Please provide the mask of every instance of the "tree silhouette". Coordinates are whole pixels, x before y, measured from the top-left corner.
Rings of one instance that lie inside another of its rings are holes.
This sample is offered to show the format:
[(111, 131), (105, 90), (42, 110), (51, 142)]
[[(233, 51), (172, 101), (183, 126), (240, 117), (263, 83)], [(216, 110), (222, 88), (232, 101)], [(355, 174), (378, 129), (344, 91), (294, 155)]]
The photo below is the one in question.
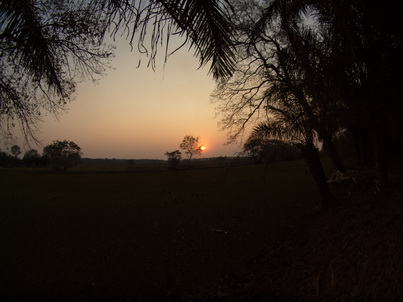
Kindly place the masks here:
[(75, 83), (86, 77), (93, 78), (103, 73), (107, 64), (107, 60), (111, 53), (111, 48), (103, 46), (102, 42), (105, 26), (101, 26), (97, 17), (86, 8), (72, 2), (62, 1), (44, 1), (13, 0), (0, 2), (0, 90), (2, 102), (0, 104), (0, 123), (5, 133), (10, 134), (18, 122), (27, 139), (36, 139), (35, 132), (37, 123), (41, 121), (41, 111), (57, 113), (65, 109), (67, 102), (71, 100), (75, 89)]
[[(223, 129), (229, 131), (232, 140), (238, 137), (250, 123), (271, 122), (273, 110), (283, 110), (284, 105), (296, 107), (287, 123), (303, 118), (331, 156), (335, 169), (344, 172), (344, 166), (332, 140), (339, 131), (348, 131), (353, 138), (359, 155), (367, 153), (365, 158), (374, 160), (380, 186), (385, 187), (387, 183), (388, 161), (392, 154), (402, 154), (403, 121), (398, 116), (403, 113), (403, 92), (399, 83), (402, 78), (400, 70), (403, 66), (403, 45), (401, 35), (396, 29), (402, 27), (402, 20), (396, 16), (397, 2), (392, 0), (389, 6), (379, 3), (370, 4), (366, 1), (327, 1), (273, 0), (266, 5), (259, 2), (234, 1), (235, 13), (232, 19), (236, 30), (234, 37), (237, 48), (236, 60), (237, 64), (233, 77), (219, 83), (213, 97), (221, 102), (217, 109), (221, 116)], [(383, 19), (376, 17), (378, 8)]]
[(37, 150), (33, 149), (29, 149), (31, 150), (26, 151), (23, 157), (23, 163), (27, 166), (31, 166), (33, 167), (41, 165), (43, 164), (42, 158)]
[(167, 157), (168, 161), (170, 165), (170, 169), (174, 170), (177, 169), (180, 163), (182, 157), (181, 156), (181, 152), (178, 150), (177, 150), (170, 152), (166, 152), (165, 154)]
[(17, 145), (13, 145), (10, 150), (12, 155), (16, 158), (21, 154), (21, 148)]
[(322, 197), (322, 208), (330, 208), (335, 206), (335, 199), (328, 188), (326, 176), (320, 158), (319, 151), (315, 144), (315, 133), (311, 128), (309, 124), (303, 121), (298, 121), (292, 120), (283, 111), (274, 122), (270, 122), (262, 123), (255, 127), (250, 137), (251, 139), (278, 138), (286, 140), (293, 144), (301, 150), (301, 153), (307, 164), (313, 178)]
[(179, 147), (183, 150), (184, 150), (188, 157), (188, 165), (190, 165), (190, 162), (194, 154), (195, 155), (200, 155), (203, 151), (199, 142), (200, 137), (194, 137), (190, 135), (186, 135), (183, 140)]
[[(300, 28), (303, 22), (302, 17), (304, 13), (310, 12), (317, 30), (327, 38), (322, 40), (327, 46), (327, 53), (322, 52), (327, 58), (327, 69), (322, 78), (328, 82), (328, 96), (338, 100), (343, 106), (337, 116), (337, 122), (350, 132), (356, 144), (357, 152), (361, 160), (367, 161), (372, 158), (377, 169), (378, 179), (381, 188), (386, 187), (388, 182), (388, 172), (389, 160), (392, 155), (401, 153), (402, 149), (403, 124), (400, 117), (403, 112), (401, 83), (402, 79), (401, 70), (403, 66), (403, 44), (401, 32), (403, 25), (402, 18), (398, 15), (399, 5), (398, 1), (378, 2), (369, 2), (364, 0), (350, 1), (345, 0), (337, 1), (326, 0), (324, 1), (274, 0), (264, 11), (261, 18), (257, 23), (256, 32), (262, 30), (270, 20), (276, 20), (284, 31), (288, 43), (295, 50), (296, 58), (300, 61), (304, 71), (309, 71), (309, 64), (304, 64), (304, 47), (295, 37), (295, 28)], [(326, 90), (319, 84), (319, 93)], [(364, 149), (368, 150), (365, 157)], [(310, 86), (314, 88), (314, 82)]]
[(270, 138), (257, 138), (250, 136), (246, 141), (243, 146), (243, 153), (247, 156), (251, 158), (257, 163), (276, 161), (289, 160), (301, 158), (300, 150), (292, 144), (286, 141)]
[(71, 141), (63, 140), (65, 141), (55, 141), (51, 144), (46, 146), (43, 150), (43, 156), (50, 164), (52, 168), (58, 171), (63, 170), (77, 166), (80, 162), (81, 158), (81, 149), (78, 145)]
[(340, 128), (335, 113), (341, 104), (330, 93), (330, 84), (326, 81), (327, 59), (326, 55), (327, 45), (321, 41), (324, 37), (307, 27), (299, 27), (293, 28), (292, 36), (294, 41), (302, 46), (297, 54), (292, 44), (287, 38), (287, 32), (275, 22), (267, 21), (264, 27), (260, 28), (254, 23), (261, 14), (261, 8), (241, 2), (242, 6), (236, 10), (241, 15), (236, 18), (238, 32), (235, 39), (239, 50), (237, 67), (234, 77), (222, 83), (215, 92), (215, 97), (223, 103), (218, 108), (219, 115), (224, 116), (223, 123), (224, 129), (236, 130), (232, 138), (237, 137), (244, 129), (247, 123), (252, 123), (256, 117), (258, 122), (267, 117), (268, 112), (279, 109), (278, 103), (282, 103), (286, 106), (298, 106), (298, 111), (293, 113), (304, 115), (319, 138), (327, 147), (332, 158), (335, 169), (344, 172), (344, 167), (335, 148), (332, 138), (334, 134)]

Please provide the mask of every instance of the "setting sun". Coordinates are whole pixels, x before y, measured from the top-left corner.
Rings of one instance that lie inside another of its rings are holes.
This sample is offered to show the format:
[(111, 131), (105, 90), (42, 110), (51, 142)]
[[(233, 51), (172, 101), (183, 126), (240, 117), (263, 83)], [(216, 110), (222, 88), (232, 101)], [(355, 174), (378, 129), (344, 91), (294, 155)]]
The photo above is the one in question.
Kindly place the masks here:
[(203, 145), (199, 148), (203, 151), (205, 150), (205, 146)]

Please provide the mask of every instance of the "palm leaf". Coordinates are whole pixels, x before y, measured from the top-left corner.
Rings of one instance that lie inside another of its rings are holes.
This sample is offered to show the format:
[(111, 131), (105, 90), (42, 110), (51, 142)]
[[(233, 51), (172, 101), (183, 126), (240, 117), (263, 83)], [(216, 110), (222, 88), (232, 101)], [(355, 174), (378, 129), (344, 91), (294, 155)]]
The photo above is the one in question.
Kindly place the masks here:
[[(190, 46), (195, 48), (195, 54), (199, 59), (201, 67), (211, 62), (210, 71), (215, 79), (223, 78), (231, 76), (234, 70), (235, 51), (232, 42), (232, 28), (230, 20), (224, 6), (230, 7), (228, 0), (160, 0), (140, 1), (101, 0), (91, 2), (94, 11), (105, 10), (110, 28), (113, 36), (122, 31), (126, 32), (131, 44), (135, 41), (135, 35), (137, 34), (139, 50), (148, 54), (152, 65), (159, 45), (163, 44), (167, 45), (169, 38), (172, 34), (178, 34), (186, 37), (186, 42), (190, 41)], [(151, 45), (148, 47), (144, 45), (147, 37), (147, 31), (151, 29)]]
[(299, 143), (302, 139), (301, 129), (298, 129), (295, 125), (291, 125), (282, 121), (276, 120), (272, 122), (268, 121), (255, 126), (251, 134), (251, 138), (256, 139), (261, 139), (276, 138), (282, 140), (288, 141), (292, 143), (298, 141)]
[(196, 54), (199, 58), (201, 65), (205, 65), (207, 62), (212, 61), (210, 71), (213, 75), (215, 79), (231, 76), (234, 70), (234, 49), (231, 41), (232, 33), (231, 23), (223, 10), (222, 6), (218, 0), (184, 0), (172, 1), (158, 0), (174, 20), (178, 27), (187, 32), (188, 37), (192, 40), (191, 45), (196, 48)]
[(6, 40), (8, 45), (13, 45), (12, 49), (8, 48), (9, 52), (11, 50), (18, 61), (17, 63), (21, 66), (37, 81), (45, 79), (49, 86), (53, 87), (62, 94), (62, 85), (58, 76), (59, 71), (56, 62), (54, 53), (44, 35), (41, 28), (40, 18), (32, 1), (26, 0), (10, 0), (8, 1), (0, 1), (0, 30), (1, 28), (0, 41), (3, 44)]

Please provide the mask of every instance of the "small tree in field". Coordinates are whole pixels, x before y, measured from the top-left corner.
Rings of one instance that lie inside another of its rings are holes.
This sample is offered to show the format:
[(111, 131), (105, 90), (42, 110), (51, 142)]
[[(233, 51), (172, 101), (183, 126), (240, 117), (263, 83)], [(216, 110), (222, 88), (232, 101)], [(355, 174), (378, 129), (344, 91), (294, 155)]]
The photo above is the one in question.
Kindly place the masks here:
[(194, 137), (190, 135), (186, 135), (180, 145), (180, 148), (185, 151), (185, 152), (188, 156), (188, 163), (189, 165), (191, 160), (193, 156), (194, 155), (199, 155), (203, 152), (202, 145), (199, 144), (200, 137)]
[(169, 168), (173, 170), (177, 169), (180, 163), (181, 159), (181, 152), (178, 150), (176, 150), (171, 152), (167, 152), (164, 154), (168, 157), (169, 167)]
[(47, 146), (43, 149), (43, 157), (50, 162), (51, 167), (56, 170), (64, 170), (74, 167), (78, 165), (81, 159), (81, 149), (78, 145), (71, 141), (63, 140), (65, 141), (55, 141), (51, 144)]

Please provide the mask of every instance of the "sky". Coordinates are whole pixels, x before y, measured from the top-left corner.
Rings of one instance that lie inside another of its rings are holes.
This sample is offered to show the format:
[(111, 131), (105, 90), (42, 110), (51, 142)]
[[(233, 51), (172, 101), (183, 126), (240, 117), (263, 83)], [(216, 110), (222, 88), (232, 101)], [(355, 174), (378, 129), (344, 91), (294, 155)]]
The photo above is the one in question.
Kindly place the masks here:
[[(239, 149), (239, 145), (224, 145), (227, 141), (225, 132), (219, 131), (218, 123), (219, 119), (215, 118), (215, 105), (211, 103), (210, 96), (215, 86), (212, 76), (208, 74), (208, 66), (199, 70), (199, 60), (185, 47), (170, 56), (165, 64), (160, 56), (155, 72), (147, 64), (147, 58), (135, 51), (131, 52), (127, 42), (123, 40), (117, 47), (115, 58), (111, 62), (114, 69), (109, 70), (96, 86), (91, 80), (78, 84), (76, 101), (70, 102), (67, 113), (63, 113), (56, 119), (51, 115), (45, 115), (38, 137), (44, 146), (55, 140), (70, 140), (79, 145), (83, 152), (83, 157), (96, 158), (141, 159), (166, 159), (165, 152), (177, 150), (185, 135), (200, 136), (200, 141), (206, 148), (201, 157), (233, 156)], [(138, 68), (139, 58), (142, 58), (142, 65)], [(43, 147), (36, 148), (41, 152)]]

